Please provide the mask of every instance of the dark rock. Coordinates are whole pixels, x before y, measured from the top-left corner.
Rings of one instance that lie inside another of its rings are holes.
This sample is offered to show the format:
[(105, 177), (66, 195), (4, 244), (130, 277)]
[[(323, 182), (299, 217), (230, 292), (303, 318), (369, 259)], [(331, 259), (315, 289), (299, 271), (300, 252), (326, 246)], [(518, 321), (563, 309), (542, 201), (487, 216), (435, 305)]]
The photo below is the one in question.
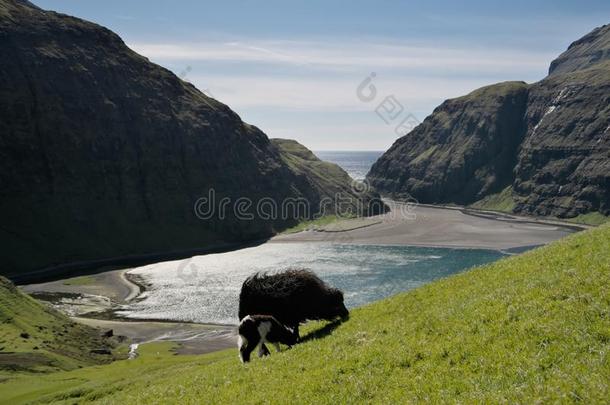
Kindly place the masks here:
[(107, 338), (114, 336), (113, 331), (112, 329), (105, 331), (102, 333), (102, 337), (106, 337)]
[(30, 334), (26, 332), (22, 332), (20, 335), (20, 337), (24, 339), (28, 339), (30, 338)]
[(90, 352), (93, 354), (106, 355), (111, 355), (112, 353), (110, 349), (106, 348), (100, 348), (98, 349), (92, 349)]
[(413, 197), (423, 203), (446, 203), (469, 204), (507, 189), (512, 191), (513, 212), (544, 216), (569, 217), (596, 211), (610, 216), (610, 25), (604, 25), (575, 42), (551, 64), (550, 75), (542, 81), (530, 85), (520, 82), (509, 82), (483, 88), (463, 97), (446, 101), (410, 133), (398, 140), (373, 166), (367, 177), (381, 193), (400, 198)]

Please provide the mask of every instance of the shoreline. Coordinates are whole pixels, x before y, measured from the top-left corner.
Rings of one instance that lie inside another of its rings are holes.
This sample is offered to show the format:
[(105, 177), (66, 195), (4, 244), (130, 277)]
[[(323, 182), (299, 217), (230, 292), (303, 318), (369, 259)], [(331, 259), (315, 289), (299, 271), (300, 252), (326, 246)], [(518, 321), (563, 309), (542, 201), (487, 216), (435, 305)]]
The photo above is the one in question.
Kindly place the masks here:
[(146, 283), (142, 280), (138, 280), (138, 277), (132, 274), (128, 274), (130, 269), (125, 269), (120, 272), (120, 278), (127, 287), (131, 289), (130, 294), (123, 298), (123, 301), (126, 303), (138, 298), (140, 295), (146, 291), (147, 287)]
[[(359, 224), (352, 219), (340, 220), (329, 225), (330, 229), (320, 228), (287, 234), (280, 234), (268, 240), (233, 245), (231, 250), (226, 245), (222, 251), (230, 251), (266, 243), (339, 243), (357, 245), (407, 246), (420, 248), (467, 249), (494, 250), (510, 255), (542, 245), (586, 227), (544, 222), (497, 213), (474, 212), (463, 207), (416, 206), (414, 210), (415, 216), (401, 211), (400, 202), (391, 201), (393, 212), (360, 220)], [(150, 287), (142, 277), (128, 273), (131, 267), (120, 269), (87, 269), (71, 271), (68, 278), (21, 286), (26, 293), (47, 295), (45, 299), (76, 320), (103, 329), (112, 329), (136, 343), (141, 344), (154, 341), (171, 341), (177, 343), (176, 353), (193, 354), (202, 353), (234, 347), (236, 340), (235, 325), (190, 322), (158, 319), (138, 319), (116, 316), (116, 310), (141, 296)], [(204, 250), (207, 254), (219, 252), (216, 246)], [(178, 260), (174, 257), (165, 260)]]
[(198, 255), (228, 252), (251, 246), (257, 246), (266, 242), (270, 238), (261, 238), (261, 239), (230, 243), (223, 243), (213, 244), (206, 247), (155, 253), (123, 256), (102, 259), (78, 261), (47, 267), (37, 270), (20, 274), (8, 274), (4, 276), (10, 279), (15, 285), (22, 285), (55, 281), (85, 275), (93, 275), (104, 272), (142, 266), (162, 261), (179, 260)]
[[(93, 275), (83, 276), (43, 283), (20, 286), (23, 291), (51, 305), (75, 321), (99, 329), (102, 333), (112, 329), (114, 335), (124, 336), (126, 344), (144, 344), (154, 342), (171, 342), (177, 344), (173, 351), (177, 354), (202, 354), (234, 347), (237, 341), (236, 325), (230, 324), (203, 323), (163, 319), (135, 319), (117, 315), (115, 311), (139, 297), (149, 286), (137, 276), (128, 274), (129, 269), (109, 271)], [(73, 285), (69, 282), (83, 279), (87, 282)]]
[[(122, 256), (104, 259), (80, 261), (53, 266), (21, 274), (10, 274), (4, 275), (17, 285), (25, 285), (56, 281), (84, 275), (92, 275), (110, 271), (136, 267), (163, 261), (179, 260), (198, 255), (229, 252), (270, 242), (275, 242), (283, 238), (289, 242), (288, 236), (311, 232), (306, 230), (287, 234), (281, 232), (273, 236), (250, 241), (214, 244), (206, 247), (155, 253)], [(596, 226), (568, 222), (555, 219), (549, 219), (523, 216), (495, 211), (459, 206), (452, 206), (421, 204), (416, 204), (415, 210), (421, 209), (440, 210), (459, 212), (466, 216), (505, 223), (526, 224), (545, 226), (553, 226), (571, 230), (572, 232), (589, 229)], [(333, 229), (349, 223), (353, 218), (340, 219), (336, 222), (319, 228), (315, 232), (340, 235), (367, 228), (373, 228), (380, 224), (384, 217), (393, 214), (394, 210), (389, 213), (365, 218), (368, 222), (357, 226), (344, 229)], [(469, 248), (477, 246), (465, 245), (454, 245), (422, 243), (379, 243), (377, 244), (390, 245), (428, 247), (454, 247)], [(398, 200), (391, 200), (383, 198), (385, 202), (394, 208), (407, 204)], [(486, 246), (478, 246), (483, 249), (490, 248)]]

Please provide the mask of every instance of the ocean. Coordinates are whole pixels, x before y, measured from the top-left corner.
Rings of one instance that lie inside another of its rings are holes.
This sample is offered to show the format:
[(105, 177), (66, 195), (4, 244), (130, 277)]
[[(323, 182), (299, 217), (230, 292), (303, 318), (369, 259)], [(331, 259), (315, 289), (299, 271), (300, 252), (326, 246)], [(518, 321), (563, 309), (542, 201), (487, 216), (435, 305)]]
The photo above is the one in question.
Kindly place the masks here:
[(382, 151), (315, 151), (315, 155), (322, 160), (328, 161), (336, 164), (343, 168), (354, 180), (363, 180), (373, 164), (384, 152)]

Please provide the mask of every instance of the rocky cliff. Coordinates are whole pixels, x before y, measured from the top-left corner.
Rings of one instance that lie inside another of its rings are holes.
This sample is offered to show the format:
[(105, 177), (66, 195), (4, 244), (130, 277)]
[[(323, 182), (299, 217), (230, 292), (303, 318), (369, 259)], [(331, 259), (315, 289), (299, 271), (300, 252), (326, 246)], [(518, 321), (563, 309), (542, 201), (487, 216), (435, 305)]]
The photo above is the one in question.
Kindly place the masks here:
[(596, 29), (574, 43), (551, 64), (549, 76), (538, 83), (528, 85), (522, 82), (508, 82), (482, 88), (466, 96), (446, 101), (410, 133), (399, 139), (373, 166), (367, 178), (381, 192), (398, 198), (413, 197), (422, 203), (444, 203), (469, 204), (497, 195), (506, 196), (512, 201), (503, 203), (515, 212), (567, 218), (590, 212), (610, 213), (610, 24)]
[[(308, 179), (308, 174), (288, 164), (280, 150), (256, 127), (246, 124), (227, 106), (205, 95), (170, 72), (130, 50), (117, 35), (93, 23), (38, 8), (24, 0), (0, 0), (0, 242), (2, 249), (0, 273), (14, 275), (33, 270), (120, 258), (186, 252), (221, 244), (263, 238), (298, 221), (298, 216), (245, 219), (235, 212), (234, 203), (242, 197), (254, 202), (246, 211), (253, 211), (257, 201), (266, 197), (278, 202), (293, 198), (307, 198), (313, 207), (336, 191)], [(209, 210), (198, 205), (204, 198), (210, 206), (210, 189), (214, 192), (213, 204), (225, 199), (232, 201), (221, 216), (219, 205), (208, 219), (195, 214)], [(346, 183), (342, 192), (355, 196)], [(366, 206), (362, 213), (372, 213)], [(366, 198), (376, 199), (371, 192)]]

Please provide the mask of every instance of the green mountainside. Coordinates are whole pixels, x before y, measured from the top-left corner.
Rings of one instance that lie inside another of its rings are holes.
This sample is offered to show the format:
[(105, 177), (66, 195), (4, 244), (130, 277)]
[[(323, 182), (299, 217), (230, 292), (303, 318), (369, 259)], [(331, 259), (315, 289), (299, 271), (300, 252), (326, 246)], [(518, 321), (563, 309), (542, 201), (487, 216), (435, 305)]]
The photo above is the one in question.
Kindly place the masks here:
[(0, 380), (13, 372), (37, 373), (72, 369), (97, 364), (107, 363), (114, 359), (115, 355), (98, 353), (92, 351), (112, 352), (118, 343), (112, 339), (102, 337), (100, 331), (75, 322), (59, 312), (19, 291), (11, 282), (0, 276)]

